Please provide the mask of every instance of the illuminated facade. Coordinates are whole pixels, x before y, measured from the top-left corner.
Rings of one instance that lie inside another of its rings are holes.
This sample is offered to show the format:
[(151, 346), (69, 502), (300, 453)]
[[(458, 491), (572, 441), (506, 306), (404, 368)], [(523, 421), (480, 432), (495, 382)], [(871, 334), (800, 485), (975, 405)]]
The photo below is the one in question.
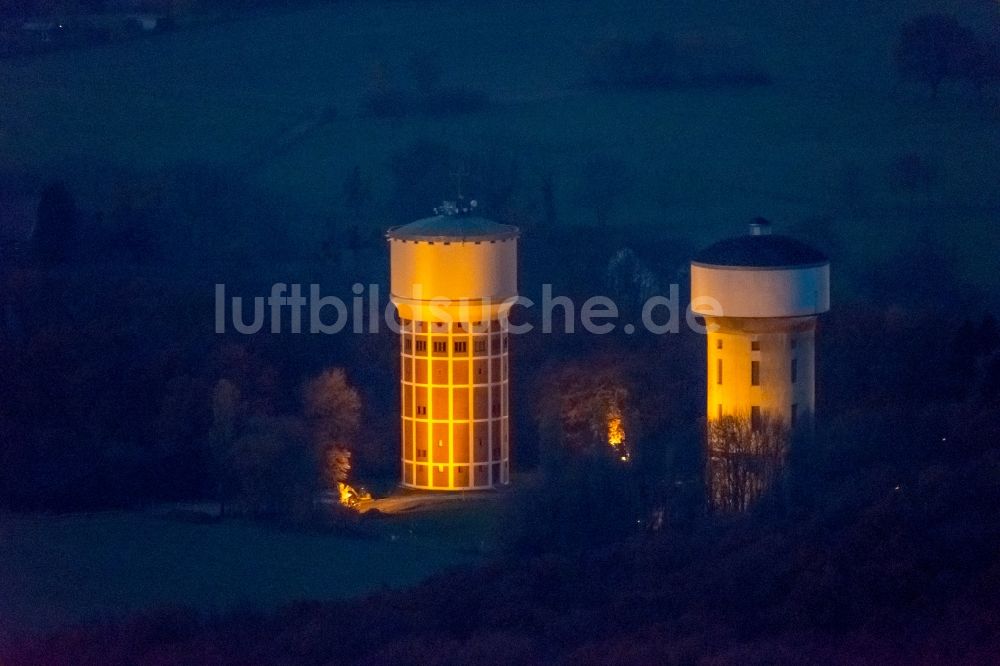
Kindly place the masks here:
[(509, 484), (510, 470), (508, 330), (505, 315), (517, 294), (517, 227), (502, 225), (473, 215), (452, 205), (438, 215), (388, 230), (391, 268), (391, 297), (401, 319), (401, 443), (402, 485), (427, 490), (487, 489)]
[(706, 319), (708, 346), (707, 417), (710, 421), (726, 415), (748, 415), (755, 419), (765, 412), (793, 428), (810, 419), (816, 407), (816, 316), (830, 309), (830, 262), (822, 253), (792, 238), (771, 234), (770, 223), (759, 218), (750, 223), (750, 235), (724, 240), (703, 250), (691, 263), (691, 309)]

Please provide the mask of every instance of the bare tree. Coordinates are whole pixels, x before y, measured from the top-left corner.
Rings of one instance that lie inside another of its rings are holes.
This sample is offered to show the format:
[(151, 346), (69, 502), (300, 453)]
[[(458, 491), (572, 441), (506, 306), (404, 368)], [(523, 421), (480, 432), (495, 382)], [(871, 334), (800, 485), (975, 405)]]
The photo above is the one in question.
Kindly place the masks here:
[(726, 512), (744, 512), (776, 484), (782, 472), (787, 454), (789, 441), (789, 430), (784, 421), (765, 412), (757, 419), (752, 419), (749, 414), (728, 415), (708, 421), (706, 473), (710, 509)]

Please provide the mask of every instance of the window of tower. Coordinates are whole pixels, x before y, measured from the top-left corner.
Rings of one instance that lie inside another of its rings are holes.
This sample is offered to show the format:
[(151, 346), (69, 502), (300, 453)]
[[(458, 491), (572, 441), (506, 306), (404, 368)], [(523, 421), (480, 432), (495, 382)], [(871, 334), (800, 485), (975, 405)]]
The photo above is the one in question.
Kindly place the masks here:
[(797, 404), (792, 403), (790, 411), (790, 425), (793, 429), (796, 425), (797, 417)]
[(760, 406), (751, 406), (751, 427), (753, 431), (758, 431), (761, 429), (761, 425), (762, 419)]
[(715, 384), (722, 384), (722, 358), (715, 360)]
[(415, 343), (417, 353), (418, 352), (426, 352), (427, 344), (426, 340), (417, 340)]
[(797, 359), (791, 359), (791, 365), (790, 369), (791, 379), (792, 384), (797, 382)]
[(456, 341), (454, 344), (454, 351), (457, 353), (467, 353), (467, 341)]
[(760, 351), (760, 341), (758, 340), (752, 340), (751, 343), (751, 351)]
[(720, 350), (723, 349), (723, 341), (721, 338), (716, 340), (716, 348)]
[(475, 360), (473, 364), (474, 366), (474, 370), (473, 383), (479, 384), (488, 383), (488, 359), (483, 359), (481, 360)]
[(760, 361), (751, 361), (751, 386), (760, 386)]
[(436, 353), (447, 353), (447, 342), (444, 340), (435, 340), (433, 343), (433, 351)]

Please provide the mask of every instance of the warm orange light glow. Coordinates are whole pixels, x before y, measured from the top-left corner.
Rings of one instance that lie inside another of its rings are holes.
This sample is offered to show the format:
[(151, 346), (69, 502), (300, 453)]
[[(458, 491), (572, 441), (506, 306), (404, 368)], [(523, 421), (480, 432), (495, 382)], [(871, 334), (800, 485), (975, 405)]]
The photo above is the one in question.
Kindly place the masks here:
[(339, 503), (343, 506), (351, 508), (356, 508), (360, 498), (358, 493), (353, 487), (346, 483), (342, 482), (338, 482), (337, 485), (339, 497)]
[(614, 447), (618, 447), (624, 443), (625, 435), (621, 417), (614, 416), (608, 419), (608, 443)]
[(629, 460), (629, 454), (625, 445), (626, 435), (624, 427), (624, 422), (619, 408), (612, 406), (609, 410), (607, 421), (607, 439), (608, 443), (619, 455), (620, 460), (624, 462)]

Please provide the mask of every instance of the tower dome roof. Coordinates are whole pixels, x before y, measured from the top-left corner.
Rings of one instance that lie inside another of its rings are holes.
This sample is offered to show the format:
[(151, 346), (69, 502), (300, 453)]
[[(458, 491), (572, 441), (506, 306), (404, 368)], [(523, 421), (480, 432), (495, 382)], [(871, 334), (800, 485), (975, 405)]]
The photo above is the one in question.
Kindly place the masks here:
[(518, 227), (498, 223), (480, 216), (459, 214), (439, 214), (404, 225), (390, 228), (386, 235), (391, 240), (445, 242), (468, 241), (492, 241), (516, 238), (519, 234)]
[(751, 234), (721, 240), (700, 251), (691, 262), (696, 265), (757, 268), (804, 267), (828, 263), (829, 259), (824, 253), (802, 242), (787, 236), (770, 233), (770, 224), (761, 218), (757, 218), (750, 223)]

